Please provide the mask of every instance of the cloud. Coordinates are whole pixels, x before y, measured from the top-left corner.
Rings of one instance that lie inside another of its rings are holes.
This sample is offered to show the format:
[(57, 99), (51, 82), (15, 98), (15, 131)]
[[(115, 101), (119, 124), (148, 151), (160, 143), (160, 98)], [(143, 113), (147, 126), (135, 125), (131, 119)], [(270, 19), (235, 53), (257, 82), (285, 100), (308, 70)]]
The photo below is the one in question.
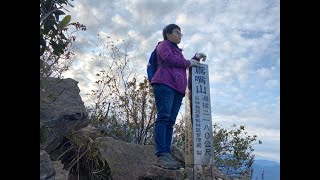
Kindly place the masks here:
[(257, 70), (257, 74), (261, 77), (263, 78), (267, 78), (271, 76), (272, 75), (272, 71), (269, 69), (265, 68), (261, 68)]
[[(171, 23), (175, 23), (180, 26), (183, 34), (182, 42), (178, 46), (184, 49), (183, 53), (186, 59), (191, 58), (196, 52), (202, 52), (206, 54), (210, 73), (211, 101), (213, 122), (221, 122), (226, 125), (235, 123), (245, 125), (253, 129), (259, 129), (264, 132), (263, 136), (267, 146), (263, 145), (256, 153), (262, 157), (279, 159), (278, 140), (273, 140), (278, 138), (280, 114), (280, 2), (276, 0), (248, 0), (244, 1), (234, 0), (201, 0), (197, 1), (187, 0), (170, 1), (166, 0), (112, 0), (108, 1), (94, 0), (77, 0), (71, 3), (76, 7), (68, 9), (72, 17), (72, 21), (78, 21), (87, 26), (87, 31), (76, 32), (77, 39), (73, 45), (76, 55), (72, 68), (63, 76), (73, 78), (78, 81), (82, 96), (94, 88), (95, 75), (97, 71), (96, 64), (92, 60), (101, 49), (96, 46), (102, 44), (98, 40), (97, 33), (103, 38), (109, 36), (114, 40), (127, 40), (129, 35), (132, 39), (133, 53), (132, 60), (140, 77), (146, 75), (146, 64), (152, 51), (158, 42), (162, 40), (162, 28)], [(90, 103), (83, 97), (86, 104)], [(267, 149), (272, 146), (276, 148)]]
[(266, 83), (266, 87), (271, 89), (271, 88), (275, 87), (279, 85), (279, 81), (277, 80), (273, 80), (275, 79), (271, 80), (268, 80)]
[(259, 159), (264, 158), (268, 158), (268, 159), (276, 161), (280, 163), (280, 158), (279, 160), (280, 154), (280, 131), (276, 129), (253, 128), (252, 128), (251, 129), (251, 133), (255, 134), (257, 135), (257, 139), (262, 141), (262, 144), (256, 144), (253, 146), (255, 150), (255, 154)]
[(118, 24), (120, 26), (125, 27), (129, 25), (129, 23), (125, 18), (118, 14), (115, 15), (111, 18), (112, 22)]

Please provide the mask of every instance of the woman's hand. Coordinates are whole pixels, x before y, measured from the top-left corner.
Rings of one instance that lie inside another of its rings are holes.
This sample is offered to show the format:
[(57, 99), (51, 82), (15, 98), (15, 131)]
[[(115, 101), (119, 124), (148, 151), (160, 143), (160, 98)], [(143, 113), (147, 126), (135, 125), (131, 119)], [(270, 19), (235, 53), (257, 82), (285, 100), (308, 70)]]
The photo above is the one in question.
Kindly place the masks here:
[(201, 59), (202, 57), (202, 61), (205, 62), (206, 61), (206, 57), (208, 57), (203, 53), (196, 53), (196, 58)]

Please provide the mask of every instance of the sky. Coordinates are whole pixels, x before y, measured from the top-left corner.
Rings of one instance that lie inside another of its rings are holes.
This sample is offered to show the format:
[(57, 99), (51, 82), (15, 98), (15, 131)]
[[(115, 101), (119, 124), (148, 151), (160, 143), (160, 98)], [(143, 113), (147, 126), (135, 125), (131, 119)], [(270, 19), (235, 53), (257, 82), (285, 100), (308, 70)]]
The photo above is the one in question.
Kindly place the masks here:
[(75, 55), (72, 65), (68, 71), (63, 74), (64, 78), (72, 78), (79, 82), (80, 94), (85, 104), (89, 103), (84, 96), (93, 89), (96, 70), (94, 64), (90, 59), (97, 44), (97, 34), (105, 37), (109, 36), (116, 39), (124, 40), (128, 39), (128, 35), (133, 39), (132, 44), (137, 55), (135, 57), (136, 72), (142, 76), (146, 76), (146, 65), (151, 52), (159, 40), (163, 40), (162, 31), (165, 26), (172, 23), (177, 24), (181, 29), (183, 36), (179, 47), (183, 49), (183, 54), (186, 59), (190, 59), (197, 52), (206, 53), (209, 72), (211, 105), (212, 109), (212, 123), (219, 123), (222, 127), (227, 128), (233, 124), (244, 125), (248, 134), (257, 135), (262, 144), (254, 145), (255, 158), (275, 161), (280, 163), (280, 0), (274, 0), (169, 0), (75, 0), (70, 2), (74, 7), (67, 6), (67, 14), (71, 15), (73, 21), (77, 21), (86, 26), (86, 31), (76, 32), (76, 40), (73, 44)]

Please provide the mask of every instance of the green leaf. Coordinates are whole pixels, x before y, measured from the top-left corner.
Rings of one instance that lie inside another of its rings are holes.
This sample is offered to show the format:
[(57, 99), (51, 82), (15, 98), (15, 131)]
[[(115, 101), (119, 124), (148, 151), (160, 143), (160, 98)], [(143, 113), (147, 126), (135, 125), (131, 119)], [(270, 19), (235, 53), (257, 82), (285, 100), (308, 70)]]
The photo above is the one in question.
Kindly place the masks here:
[(45, 1), (44, 7), (46, 8), (44, 9), (50, 10), (52, 5), (52, 0), (49, 0)]
[(51, 29), (52, 25), (53, 25), (52, 21), (50, 21), (46, 20), (43, 25), (43, 32), (44, 34), (48, 34)]
[(66, 15), (62, 20), (59, 25), (60, 30), (61, 29), (64, 29), (68, 24), (71, 20), (71, 15)]

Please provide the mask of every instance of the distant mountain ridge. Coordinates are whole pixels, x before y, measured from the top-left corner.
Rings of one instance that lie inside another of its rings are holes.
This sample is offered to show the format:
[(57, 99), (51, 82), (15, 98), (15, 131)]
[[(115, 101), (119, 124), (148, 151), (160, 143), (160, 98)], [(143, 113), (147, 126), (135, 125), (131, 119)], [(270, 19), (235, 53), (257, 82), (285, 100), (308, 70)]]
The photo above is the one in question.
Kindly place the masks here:
[(267, 160), (266, 160), (259, 159), (255, 160), (252, 166), (253, 168), (253, 176), (252, 180), (280, 180), (280, 165), (278, 162)]

